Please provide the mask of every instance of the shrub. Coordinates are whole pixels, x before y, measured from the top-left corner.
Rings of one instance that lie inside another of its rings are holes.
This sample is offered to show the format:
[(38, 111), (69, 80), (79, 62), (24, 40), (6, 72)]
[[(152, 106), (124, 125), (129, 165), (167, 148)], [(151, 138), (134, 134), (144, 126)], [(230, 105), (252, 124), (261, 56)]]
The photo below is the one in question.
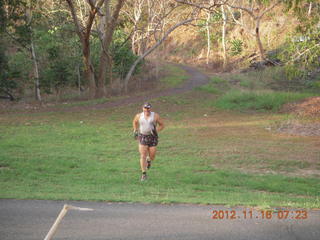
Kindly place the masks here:
[(243, 49), (243, 43), (242, 41), (238, 39), (235, 39), (230, 42), (231, 44), (231, 55), (233, 56), (241, 54)]

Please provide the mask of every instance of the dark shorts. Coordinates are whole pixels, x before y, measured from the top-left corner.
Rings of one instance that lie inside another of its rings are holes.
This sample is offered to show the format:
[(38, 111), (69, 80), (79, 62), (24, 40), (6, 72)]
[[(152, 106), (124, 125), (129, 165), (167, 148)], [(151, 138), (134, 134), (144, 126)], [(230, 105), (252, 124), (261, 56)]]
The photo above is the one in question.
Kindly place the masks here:
[(151, 147), (157, 146), (158, 142), (158, 137), (153, 135), (147, 135), (139, 134), (139, 141), (141, 145), (145, 145)]

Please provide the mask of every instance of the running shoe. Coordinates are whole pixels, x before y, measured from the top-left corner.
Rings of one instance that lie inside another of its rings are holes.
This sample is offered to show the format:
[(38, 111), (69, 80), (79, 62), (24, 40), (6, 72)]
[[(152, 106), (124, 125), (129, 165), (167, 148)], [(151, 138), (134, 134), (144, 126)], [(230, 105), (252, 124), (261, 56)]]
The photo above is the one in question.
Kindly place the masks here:
[(147, 180), (147, 175), (146, 174), (142, 174), (141, 179), (141, 181), (143, 181)]

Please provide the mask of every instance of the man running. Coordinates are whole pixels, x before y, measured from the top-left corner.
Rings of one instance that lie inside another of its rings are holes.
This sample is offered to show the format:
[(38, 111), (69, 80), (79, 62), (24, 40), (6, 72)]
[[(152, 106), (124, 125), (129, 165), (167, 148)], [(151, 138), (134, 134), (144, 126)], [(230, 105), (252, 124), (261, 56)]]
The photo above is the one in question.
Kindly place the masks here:
[(164, 124), (162, 120), (158, 114), (154, 112), (150, 112), (152, 107), (150, 103), (145, 103), (142, 108), (144, 112), (136, 114), (133, 120), (133, 125), (134, 135), (136, 139), (139, 139), (140, 164), (142, 173), (141, 180), (142, 181), (146, 180), (147, 178), (146, 170), (151, 167), (151, 161), (155, 160), (156, 151), (156, 147), (158, 143), (158, 132), (164, 128)]

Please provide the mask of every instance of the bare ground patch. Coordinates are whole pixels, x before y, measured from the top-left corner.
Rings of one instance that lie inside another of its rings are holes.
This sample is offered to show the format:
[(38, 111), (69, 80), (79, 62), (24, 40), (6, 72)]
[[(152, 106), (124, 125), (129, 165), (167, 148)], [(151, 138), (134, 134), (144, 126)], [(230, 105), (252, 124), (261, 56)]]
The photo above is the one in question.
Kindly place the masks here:
[(320, 123), (306, 123), (300, 122), (296, 120), (296, 121), (293, 122), (291, 121), (283, 123), (281, 125), (277, 130), (278, 132), (292, 135), (309, 136), (320, 136)]
[[(293, 135), (304, 136), (320, 136), (320, 97), (311, 97), (301, 101), (293, 103), (285, 104), (282, 108), (280, 112), (285, 113), (291, 114), (295, 116), (295, 120), (286, 121), (280, 124), (277, 129), (277, 132), (282, 133)], [(309, 121), (305, 121), (306, 118)]]
[(308, 98), (298, 102), (286, 104), (282, 107), (281, 112), (288, 113), (293, 113), (299, 116), (305, 117), (309, 117), (320, 118), (320, 97), (311, 97), (309, 98)]

